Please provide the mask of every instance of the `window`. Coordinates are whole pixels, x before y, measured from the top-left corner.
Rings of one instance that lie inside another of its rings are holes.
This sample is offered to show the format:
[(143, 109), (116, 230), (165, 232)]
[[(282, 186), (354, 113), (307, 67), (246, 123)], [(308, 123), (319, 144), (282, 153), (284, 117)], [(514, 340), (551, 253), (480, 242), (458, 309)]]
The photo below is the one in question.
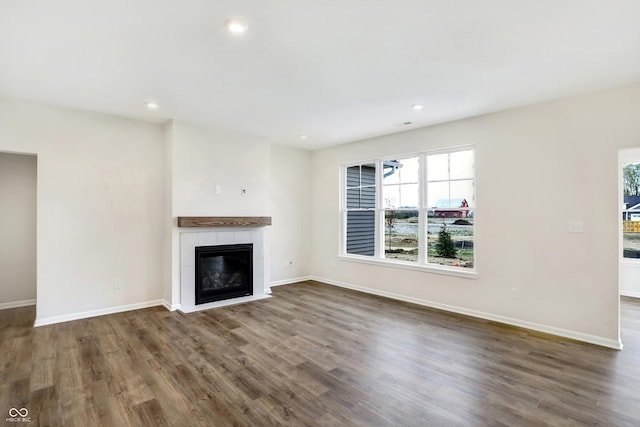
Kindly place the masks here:
[(406, 159), (382, 161), (383, 175), (382, 184), (385, 233), (385, 258), (402, 260), (414, 262), (418, 262), (419, 247), (418, 243), (419, 237), (419, 157), (414, 157)]
[(372, 261), (392, 262), (399, 265), (436, 266), (452, 270), (475, 269), (474, 244), (475, 193), (475, 152), (473, 147), (453, 150), (373, 160), (359, 164), (343, 166), (343, 237), (341, 254)]
[(426, 155), (427, 162), (426, 171), (428, 210), (427, 221), (428, 261), (430, 263), (473, 268), (474, 264), (473, 218), (474, 214), (474, 152), (470, 150), (432, 155)]
[(625, 163), (623, 166), (623, 202), (624, 206), (622, 214), (623, 228), (623, 258), (631, 258), (636, 260), (640, 258), (640, 163)]
[(347, 212), (346, 243), (346, 253), (361, 255), (373, 256), (375, 252), (375, 228), (376, 182), (376, 163), (346, 167), (346, 208)]

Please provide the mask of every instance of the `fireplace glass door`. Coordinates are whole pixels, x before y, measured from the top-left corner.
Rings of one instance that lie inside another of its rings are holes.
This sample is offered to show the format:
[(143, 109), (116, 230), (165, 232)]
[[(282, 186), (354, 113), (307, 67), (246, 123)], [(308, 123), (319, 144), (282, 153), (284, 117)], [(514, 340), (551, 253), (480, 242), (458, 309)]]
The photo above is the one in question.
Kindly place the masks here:
[(195, 248), (196, 278), (195, 294), (196, 305), (211, 302), (251, 295), (253, 294), (253, 244), (235, 244), (231, 245), (203, 246)]

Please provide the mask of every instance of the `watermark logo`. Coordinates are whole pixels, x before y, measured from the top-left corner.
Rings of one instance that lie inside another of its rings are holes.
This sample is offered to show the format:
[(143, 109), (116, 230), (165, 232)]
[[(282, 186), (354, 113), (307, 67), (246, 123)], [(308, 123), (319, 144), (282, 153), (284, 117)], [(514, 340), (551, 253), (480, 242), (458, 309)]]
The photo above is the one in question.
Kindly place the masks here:
[(18, 423), (21, 422), (31, 422), (31, 418), (28, 416), (29, 412), (27, 408), (19, 408), (11, 407), (8, 412), (9, 417), (6, 418), (6, 422)]

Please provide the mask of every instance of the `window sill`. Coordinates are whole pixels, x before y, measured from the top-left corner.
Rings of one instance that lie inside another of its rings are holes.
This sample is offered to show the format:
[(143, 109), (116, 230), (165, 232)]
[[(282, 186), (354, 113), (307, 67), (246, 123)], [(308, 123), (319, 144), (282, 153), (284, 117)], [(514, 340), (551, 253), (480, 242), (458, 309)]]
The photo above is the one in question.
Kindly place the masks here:
[(338, 255), (338, 259), (346, 261), (401, 269), (418, 271), (459, 277), (471, 279), (478, 279), (478, 272), (474, 269), (464, 269), (452, 267), (429, 265), (420, 265), (407, 262), (383, 259), (379, 259), (368, 257), (353, 255)]

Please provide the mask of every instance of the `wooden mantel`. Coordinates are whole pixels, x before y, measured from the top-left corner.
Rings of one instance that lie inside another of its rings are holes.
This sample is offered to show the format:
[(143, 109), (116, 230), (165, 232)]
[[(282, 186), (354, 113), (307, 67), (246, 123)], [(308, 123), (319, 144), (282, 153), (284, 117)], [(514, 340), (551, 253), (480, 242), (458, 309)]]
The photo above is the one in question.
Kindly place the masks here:
[(271, 217), (256, 217), (252, 216), (250, 217), (178, 217), (178, 227), (240, 227), (263, 226), (267, 226), (271, 225)]

